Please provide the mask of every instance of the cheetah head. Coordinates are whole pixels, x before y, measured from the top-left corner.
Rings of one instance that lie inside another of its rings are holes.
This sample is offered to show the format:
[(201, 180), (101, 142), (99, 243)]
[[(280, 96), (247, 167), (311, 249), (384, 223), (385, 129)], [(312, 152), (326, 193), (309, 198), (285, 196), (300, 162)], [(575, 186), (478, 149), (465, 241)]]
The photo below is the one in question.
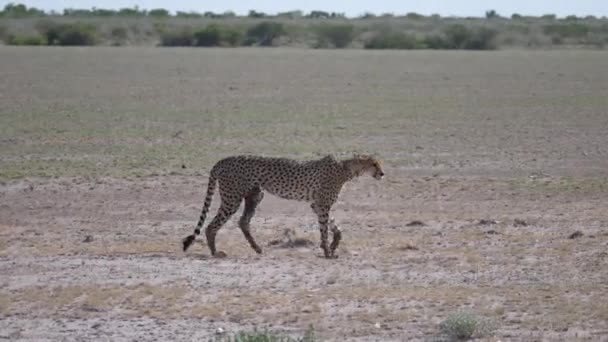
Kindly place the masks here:
[(353, 167), (354, 174), (357, 176), (367, 173), (373, 176), (375, 179), (380, 180), (383, 178), (384, 174), (381, 161), (374, 156), (368, 155), (355, 155), (354, 160), (356, 161)]

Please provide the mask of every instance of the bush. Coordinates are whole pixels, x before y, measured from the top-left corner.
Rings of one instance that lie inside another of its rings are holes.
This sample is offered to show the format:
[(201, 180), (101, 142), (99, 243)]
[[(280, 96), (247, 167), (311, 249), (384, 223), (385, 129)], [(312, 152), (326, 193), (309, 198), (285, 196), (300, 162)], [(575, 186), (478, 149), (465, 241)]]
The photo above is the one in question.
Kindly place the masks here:
[(444, 48), (449, 49), (459, 49), (482, 50), (490, 50), (496, 48), (494, 40), (497, 34), (495, 30), (484, 27), (482, 27), (475, 29), (470, 29), (461, 24), (455, 24), (449, 26), (444, 29), (445, 38), (444, 43)]
[(251, 332), (241, 332), (233, 336), (224, 336), (215, 338), (213, 341), (218, 342), (315, 342), (315, 338), (314, 329), (311, 325), (304, 335), (299, 338), (293, 338), (286, 336), (277, 335), (277, 334), (266, 331), (260, 331), (254, 330)]
[(6, 17), (19, 18), (39, 16), (43, 16), (45, 15), (44, 11), (33, 7), (28, 8), (25, 4), (16, 4), (9, 2), (0, 13), (0, 17)]
[(157, 9), (153, 9), (148, 12), (148, 16), (159, 18), (165, 18), (170, 16), (170, 12), (165, 9), (159, 8)]
[(274, 40), (280, 36), (285, 34), (285, 30), (283, 24), (275, 22), (262, 22), (252, 27), (247, 31), (245, 44), (249, 45), (272, 46)]
[(221, 33), (219, 25), (215, 24), (210, 24), (205, 28), (194, 33), (194, 45), (199, 46), (208, 47), (215, 46), (219, 46), (221, 42)]
[(440, 324), (440, 331), (452, 339), (464, 340), (474, 337), (483, 337), (492, 333), (495, 329), (494, 323), (489, 320), (467, 312), (458, 312), (451, 315)]
[(128, 32), (126, 28), (122, 27), (113, 27), (110, 32), (110, 36), (112, 40), (112, 44), (116, 46), (120, 46), (125, 44), (127, 40), (128, 36)]
[(491, 50), (496, 49), (495, 40), (497, 33), (494, 29), (483, 27), (481, 27), (474, 31), (473, 30), (473, 34), (470, 38), (466, 43), (464, 47), (465, 49), (474, 50)]
[(9, 34), (6, 38), (5, 42), (9, 45), (25, 46), (27, 45), (31, 46), (46, 45), (46, 43), (45, 39), (41, 36), (19, 36), (11, 34)]
[(36, 24), (37, 29), (44, 37), (48, 45), (76, 46), (87, 45), (94, 45), (96, 41), (96, 29), (94, 25), (75, 22), (77, 23), (64, 23), (60, 24), (50, 21), (41, 21)]
[(244, 38), (242, 32), (235, 28), (231, 27), (225, 27), (218, 24), (210, 24), (205, 28), (194, 33), (193, 36), (195, 46), (211, 47), (214, 46), (240, 46)]
[(325, 47), (329, 44), (336, 48), (343, 48), (349, 45), (352, 41), (354, 37), (354, 29), (353, 25), (349, 24), (323, 24), (316, 27), (314, 31), (316, 32), (317, 36), (317, 47)]
[(225, 28), (222, 32), (222, 41), (226, 43), (229, 46), (238, 46), (242, 45), (244, 37), (242, 31), (232, 27), (227, 27), (229, 28)]
[(489, 10), (485, 12), (485, 15), (487, 19), (500, 18), (500, 15), (494, 10)]
[(424, 15), (414, 12), (409, 12), (404, 16), (408, 19), (417, 20), (424, 19)]
[(398, 32), (389, 30), (385, 30), (378, 33), (364, 44), (364, 49), (414, 49), (418, 47), (418, 45), (415, 37), (409, 35), (402, 32)]
[(470, 30), (465, 26), (461, 24), (454, 24), (447, 27), (443, 30), (446, 38), (446, 48), (451, 49), (463, 49), (467, 41), (471, 38), (472, 34)]
[(183, 28), (179, 30), (165, 31), (163, 30), (160, 34), (160, 45), (167, 47), (173, 47), (192, 46), (194, 42), (194, 38), (192, 33), (189, 28)]
[(6, 26), (2, 25), (0, 25), (0, 40), (5, 41), (7, 37), (8, 33)]
[(421, 46), (422, 48), (435, 49), (448, 49), (446, 41), (442, 36), (438, 35), (430, 35), (421, 40)]
[(590, 30), (585, 24), (573, 22), (567, 22), (569, 23), (557, 24), (545, 25), (543, 28), (543, 32), (548, 35), (557, 35), (566, 38), (578, 38), (586, 36)]

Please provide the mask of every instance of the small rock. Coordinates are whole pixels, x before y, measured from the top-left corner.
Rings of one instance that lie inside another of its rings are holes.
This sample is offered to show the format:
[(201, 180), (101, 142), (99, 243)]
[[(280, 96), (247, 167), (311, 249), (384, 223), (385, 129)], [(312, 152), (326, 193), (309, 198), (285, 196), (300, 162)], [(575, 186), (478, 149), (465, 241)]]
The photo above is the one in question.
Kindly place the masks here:
[(407, 227), (414, 227), (425, 226), (427, 225), (423, 222), (418, 220), (414, 220), (406, 224)]
[(405, 251), (410, 250), (416, 251), (420, 249), (419, 248), (415, 246), (410, 244), (406, 244), (405, 246), (400, 247), (400, 249)]
[(498, 224), (499, 222), (499, 221), (492, 219), (481, 219), (480, 221), (479, 219), (478, 225), (489, 225)]
[(519, 219), (515, 219), (514, 222), (514, 226), (519, 227), (521, 226), (522, 227), (528, 226), (528, 224), (525, 220)]
[(225, 329), (224, 329), (220, 327), (219, 326), (216, 330), (216, 334), (219, 335), (223, 334), (225, 333)]
[(93, 241), (93, 239), (94, 241), (93, 236), (89, 235), (87, 235), (83, 241), (83, 243), (89, 243)]
[(382, 328), (381, 327), (381, 324), (377, 322), (377, 323), (374, 324), (374, 327), (378, 329)]
[(495, 230), (489, 230), (485, 232), (485, 234), (490, 235), (495, 235), (500, 234)]
[(574, 239), (579, 238), (583, 236), (583, 233), (580, 231), (578, 230), (576, 231), (569, 236), (569, 239)]

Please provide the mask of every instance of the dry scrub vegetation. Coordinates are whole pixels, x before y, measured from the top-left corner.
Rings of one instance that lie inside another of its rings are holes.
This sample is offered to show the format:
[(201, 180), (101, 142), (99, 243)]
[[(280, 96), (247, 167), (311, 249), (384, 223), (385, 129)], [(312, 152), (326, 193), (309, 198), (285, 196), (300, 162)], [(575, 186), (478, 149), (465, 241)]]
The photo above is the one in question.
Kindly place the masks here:
[(0, 14), (0, 40), (9, 45), (143, 45), (217, 47), (256, 46), (284, 46), (304, 48), (426, 49), (451, 49), (488, 50), (510, 48), (540, 49), (555, 48), (580, 48), (603, 49), (608, 42), (608, 19), (591, 16), (579, 17), (572, 15), (562, 18), (549, 14), (538, 17), (515, 14), (505, 18), (494, 10), (488, 10), (483, 17), (441, 17), (437, 15), (426, 16), (415, 13), (398, 14), (388, 13), (380, 15), (366, 13), (356, 18), (347, 18), (341, 13), (291, 11), (277, 14), (268, 14), (252, 10), (247, 16), (238, 16), (232, 12), (221, 13), (169, 12), (163, 9), (123, 8), (119, 10), (98, 9), (66, 9), (61, 13), (48, 13), (23, 5), (8, 4)]

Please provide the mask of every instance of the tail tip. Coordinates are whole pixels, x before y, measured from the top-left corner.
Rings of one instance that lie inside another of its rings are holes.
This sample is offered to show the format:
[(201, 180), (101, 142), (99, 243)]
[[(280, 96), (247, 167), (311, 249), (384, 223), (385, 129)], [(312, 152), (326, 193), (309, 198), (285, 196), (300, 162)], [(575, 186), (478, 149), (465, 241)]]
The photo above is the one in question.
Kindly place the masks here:
[(193, 234), (192, 234), (183, 239), (182, 244), (183, 242), (183, 250), (185, 253), (190, 246), (191, 246), (195, 239), (195, 235)]

